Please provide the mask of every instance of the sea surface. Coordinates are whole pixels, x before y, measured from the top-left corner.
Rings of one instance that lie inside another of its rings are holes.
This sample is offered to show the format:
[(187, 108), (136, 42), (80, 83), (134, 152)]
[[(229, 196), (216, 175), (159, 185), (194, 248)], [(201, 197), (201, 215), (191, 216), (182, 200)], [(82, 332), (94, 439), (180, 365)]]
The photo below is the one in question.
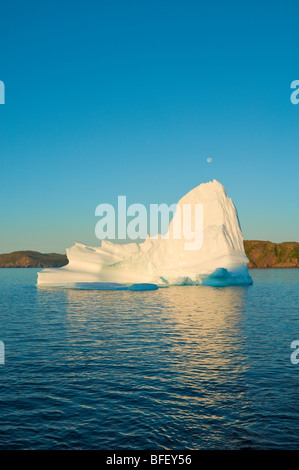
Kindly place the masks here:
[(251, 270), (254, 285), (246, 287), (226, 287), (222, 288), (189, 286), (164, 288), (148, 292), (80, 290), (36, 287), (37, 269), (0, 269), (0, 339), (5, 345), (5, 364), (0, 365), (0, 449), (103, 449), (107, 450), (140, 449), (299, 449), (299, 365), (291, 363), (291, 342), (299, 339), (299, 270)]

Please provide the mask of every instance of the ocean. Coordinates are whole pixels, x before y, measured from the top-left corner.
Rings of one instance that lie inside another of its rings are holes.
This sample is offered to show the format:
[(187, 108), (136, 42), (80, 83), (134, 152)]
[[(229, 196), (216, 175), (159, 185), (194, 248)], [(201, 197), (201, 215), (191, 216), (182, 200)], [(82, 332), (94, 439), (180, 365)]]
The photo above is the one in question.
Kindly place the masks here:
[(5, 344), (5, 364), (0, 364), (0, 449), (77, 449), (132, 450), (153, 449), (160, 450), (183, 449), (297, 449), (299, 442), (299, 404), (298, 400), (299, 366), (291, 362), (291, 343), (299, 338), (299, 269), (251, 270), (254, 285), (245, 287), (203, 287), (189, 286), (164, 288), (154, 291), (102, 291), (35, 287), (38, 269), (0, 269), (0, 340)]

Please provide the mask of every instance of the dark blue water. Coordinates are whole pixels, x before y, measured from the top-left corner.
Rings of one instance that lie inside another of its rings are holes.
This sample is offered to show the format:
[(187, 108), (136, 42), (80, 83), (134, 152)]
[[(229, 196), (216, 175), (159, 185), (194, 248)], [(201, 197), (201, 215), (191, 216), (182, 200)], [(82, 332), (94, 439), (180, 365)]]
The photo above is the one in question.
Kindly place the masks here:
[(247, 287), (172, 287), (149, 292), (109, 291), (91, 291), (60, 289), (36, 289), (36, 269), (0, 269), (0, 338), (5, 344), (5, 365), (0, 365), (0, 449), (238, 449), (243, 448), (296, 449), (299, 443), (299, 365), (293, 365), (290, 360), (292, 340), (299, 339), (299, 270), (266, 270), (252, 271), (254, 285)]

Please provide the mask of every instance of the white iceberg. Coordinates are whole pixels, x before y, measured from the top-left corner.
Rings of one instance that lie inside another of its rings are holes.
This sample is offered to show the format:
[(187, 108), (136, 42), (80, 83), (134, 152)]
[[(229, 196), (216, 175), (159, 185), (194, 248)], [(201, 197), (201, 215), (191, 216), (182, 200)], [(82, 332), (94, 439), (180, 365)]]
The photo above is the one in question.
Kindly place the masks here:
[(64, 286), (82, 288), (129, 288), (128, 284), (133, 284), (132, 290), (137, 290), (140, 283), (146, 290), (146, 284), (157, 285), (204, 285), (217, 286), (248, 285), (253, 283), (247, 268), (248, 259), (244, 250), (242, 234), (236, 209), (232, 201), (227, 195), (224, 187), (217, 180), (211, 182), (203, 183), (186, 194), (178, 203), (181, 208), (183, 204), (203, 204), (203, 243), (201, 248), (196, 250), (185, 250), (185, 239), (174, 239), (171, 234), (179, 210), (178, 207), (169, 226), (168, 237), (149, 237), (142, 243), (117, 244), (109, 241), (102, 241), (100, 247), (92, 247), (79, 243), (66, 250), (69, 264), (61, 268), (46, 269), (38, 273), (38, 286)]

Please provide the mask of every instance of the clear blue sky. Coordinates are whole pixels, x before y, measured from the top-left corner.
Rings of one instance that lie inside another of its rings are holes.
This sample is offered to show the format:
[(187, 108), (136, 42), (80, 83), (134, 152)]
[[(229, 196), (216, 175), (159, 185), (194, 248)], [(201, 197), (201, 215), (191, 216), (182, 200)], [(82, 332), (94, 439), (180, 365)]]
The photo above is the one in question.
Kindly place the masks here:
[(95, 245), (99, 243), (94, 234), (96, 205), (103, 202), (115, 204), (119, 195), (127, 195), (128, 203), (174, 203), (189, 190), (201, 183), (215, 178), (223, 184), (236, 205), (245, 239), (299, 240), (298, 197), (299, 146), (299, 107), (290, 103), (290, 83), (299, 78), (299, 3), (295, 1), (220, 1), (128, 0), (62, 1), (30, 1), (2, 2), (0, 14), (0, 78), (6, 86), (6, 104), (0, 106), (0, 164), (1, 174), (0, 197), (0, 252), (24, 249), (62, 252), (76, 240)]

